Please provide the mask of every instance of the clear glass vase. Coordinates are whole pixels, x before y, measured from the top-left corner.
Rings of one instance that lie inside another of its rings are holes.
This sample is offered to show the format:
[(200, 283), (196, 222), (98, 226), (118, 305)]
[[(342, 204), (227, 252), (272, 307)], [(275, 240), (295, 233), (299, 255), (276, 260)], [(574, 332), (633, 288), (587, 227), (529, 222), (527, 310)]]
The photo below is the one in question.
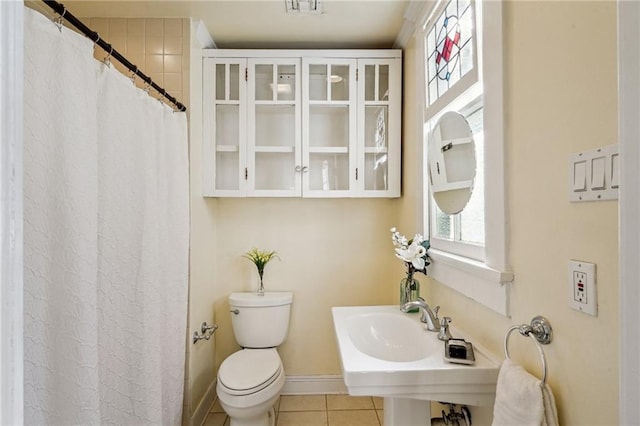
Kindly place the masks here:
[[(414, 278), (413, 279), (413, 275), (408, 275), (407, 277), (402, 279), (400, 283), (400, 307), (407, 302), (415, 300), (420, 296), (420, 285), (419, 281)], [(408, 311), (409, 312), (414, 313), (419, 311), (419, 308), (415, 307)]]
[(259, 296), (264, 296), (264, 290), (263, 277), (261, 276), (259, 276), (258, 293)]

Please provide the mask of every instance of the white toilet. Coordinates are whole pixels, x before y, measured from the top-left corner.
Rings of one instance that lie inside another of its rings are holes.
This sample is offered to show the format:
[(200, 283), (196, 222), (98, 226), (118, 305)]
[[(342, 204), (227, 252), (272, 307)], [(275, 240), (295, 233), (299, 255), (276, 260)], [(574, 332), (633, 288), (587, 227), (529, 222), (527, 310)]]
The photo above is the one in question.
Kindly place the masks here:
[(223, 409), (229, 415), (231, 426), (273, 426), (275, 422), (274, 404), (277, 400), (284, 384), (285, 375), (281, 360), (276, 349), (286, 339), (293, 296), (292, 292), (265, 292), (263, 296), (256, 293), (232, 293), (229, 297), (233, 331), (237, 342), (243, 349), (234, 353), (224, 360), (219, 368), (217, 382), (217, 395)]

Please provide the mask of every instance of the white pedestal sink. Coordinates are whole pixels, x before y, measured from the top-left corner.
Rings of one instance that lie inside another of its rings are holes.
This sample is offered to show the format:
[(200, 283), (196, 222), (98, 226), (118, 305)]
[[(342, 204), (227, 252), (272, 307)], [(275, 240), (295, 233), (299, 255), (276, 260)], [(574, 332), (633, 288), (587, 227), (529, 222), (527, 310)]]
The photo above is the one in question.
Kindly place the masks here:
[[(334, 307), (332, 310), (344, 381), (350, 395), (363, 395), (380, 396), (384, 398), (385, 426), (423, 426), (430, 423), (430, 400), (469, 405), (492, 405), (495, 397), (495, 388), (499, 365), (475, 348), (476, 363), (472, 366), (448, 363), (444, 359), (444, 342), (437, 340), (437, 333), (426, 331), (423, 324), (419, 322), (419, 314), (404, 314), (395, 306)], [(454, 330), (454, 337), (458, 337)]]

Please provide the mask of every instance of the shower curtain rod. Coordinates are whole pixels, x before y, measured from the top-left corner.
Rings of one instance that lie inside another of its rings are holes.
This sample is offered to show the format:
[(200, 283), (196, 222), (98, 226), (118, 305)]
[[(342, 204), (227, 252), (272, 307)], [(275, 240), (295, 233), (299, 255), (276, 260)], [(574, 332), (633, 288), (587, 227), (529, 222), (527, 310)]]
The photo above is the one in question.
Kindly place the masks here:
[(80, 20), (68, 11), (64, 5), (54, 0), (41, 0), (48, 6), (58, 14), (62, 18), (63, 18), (104, 50), (109, 56), (117, 60), (130, 70), (135, 75), (139, 77), (175, 106), (180, 111), (186, 111), (186, 107), (175, 98), (168, 94), (165, 89), (159, 86), (149, 77), (140, 71), (137, 66), (128, 60), (108, 43), (100, 38), (99, 34), (89, 28)]

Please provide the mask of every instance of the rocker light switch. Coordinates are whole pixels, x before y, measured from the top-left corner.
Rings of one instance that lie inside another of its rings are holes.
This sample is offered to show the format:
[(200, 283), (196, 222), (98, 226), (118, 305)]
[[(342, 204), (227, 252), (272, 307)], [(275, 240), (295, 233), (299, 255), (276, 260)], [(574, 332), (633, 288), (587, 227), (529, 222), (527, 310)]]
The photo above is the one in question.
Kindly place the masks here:
[(573, 189), (573, 191), (586, 191), (586, 164), (585, 160), (580, 162), (574, 163)]
[(617, 154), (612, 155), (611, 160), (611, 187), (614, 188), (618, 188), (619, 186), (619, 154), (615, 153)]
[(596, 157), (591, 162), (591, 190), (600, 190), (605, 189), (605, 171), (606, 157)]

